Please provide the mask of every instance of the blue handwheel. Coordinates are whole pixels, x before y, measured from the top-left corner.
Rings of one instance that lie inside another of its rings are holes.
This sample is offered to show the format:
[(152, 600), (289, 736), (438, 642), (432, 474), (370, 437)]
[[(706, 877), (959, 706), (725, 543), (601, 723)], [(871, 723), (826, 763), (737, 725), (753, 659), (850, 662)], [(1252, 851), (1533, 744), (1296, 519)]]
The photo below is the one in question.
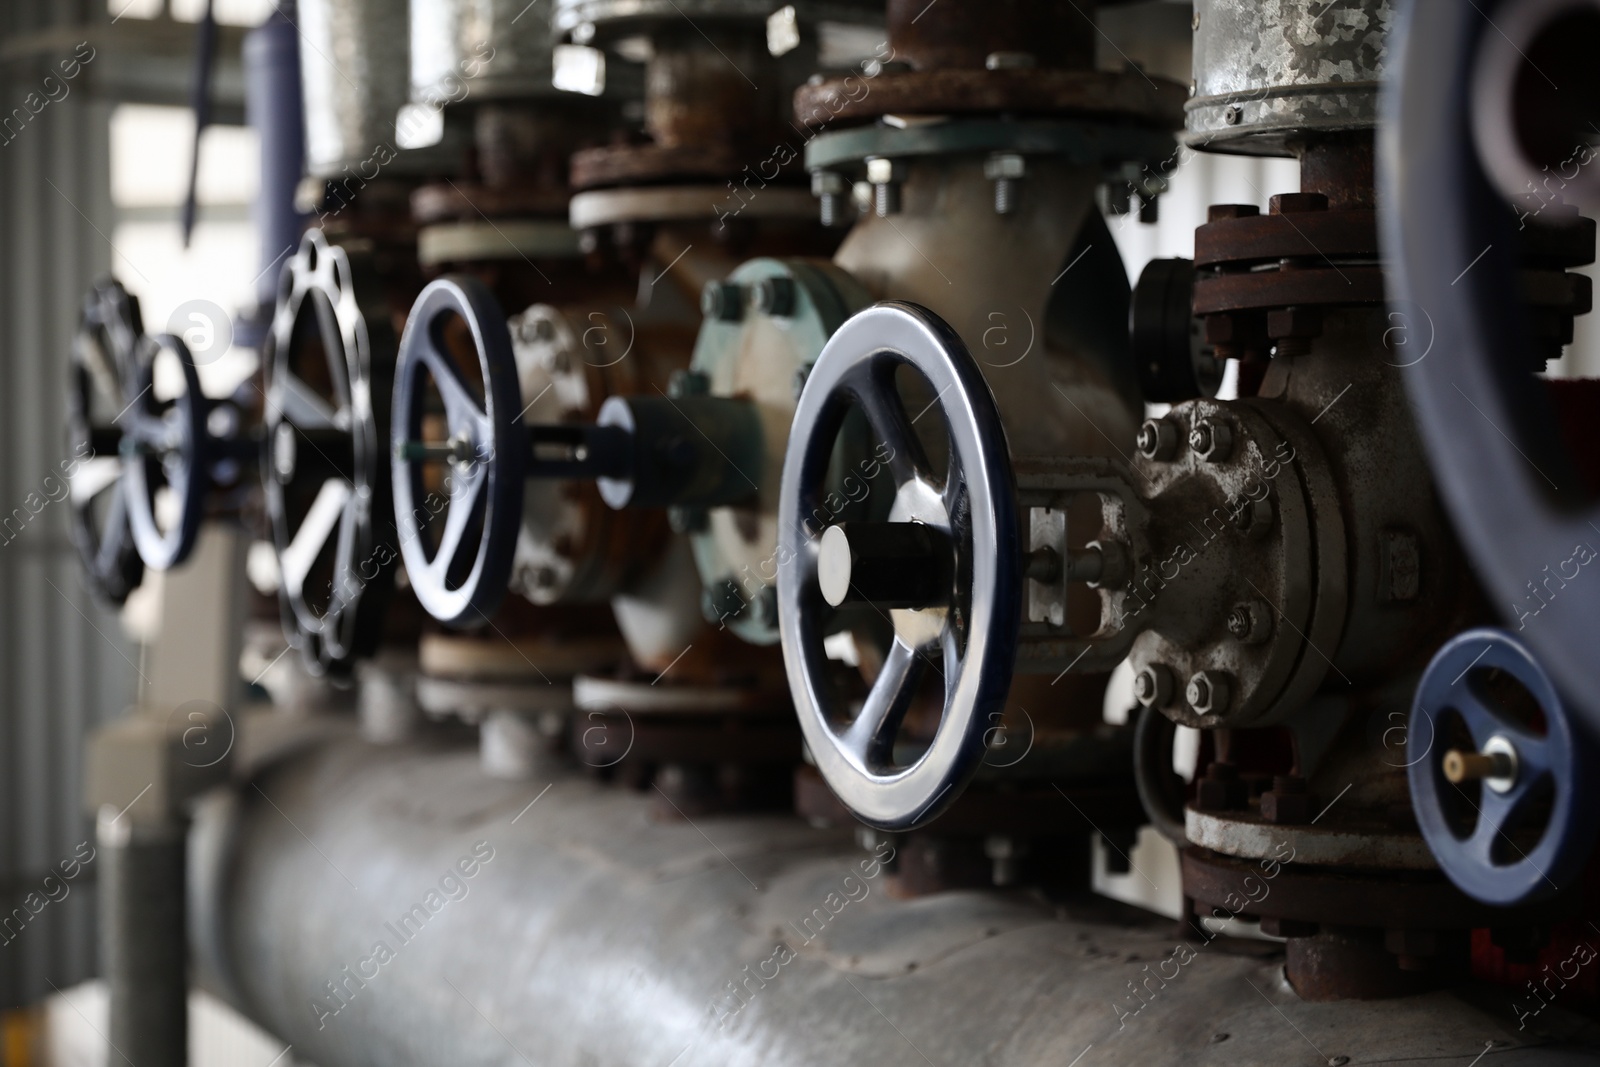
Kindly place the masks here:
[(1596, 837), (1594, 751), (1585, 733), (1575, 728), (1568, 707), (1549, 676), (1522, 641), (1505, 631), (1485, 627), (1457, 635), (1433, 658), (1418, 688), (1408, 727), (1408, 744), (1426, 745), (1425, 754), (1411, 761), (1408, 771), (1413, 807), (1422, 833), (1443, 870), (1462, 891), (1485, 904), (1510, 907), (1546, 899), (1573, 887), (1589, 857)]
[[(127, 407), (122, 417), (124, 429), (119, 445), (128, 500), (129, 520), (139, 555), (147, 567), (161, 572), (185, 562), (196, 543), (211, 482), (212, 448), (204, 426), (208, 408), (193, 359), (183, 341), (168, 333), (153, 338), (145, 337), (137, 345), (127, 385)], [(163, 359), (170, 359), (179, 371), (170, 384), (157, 379), (156, 367)], [(182, 385), (179, 392), (167, 396), (171, 385)], [(174, 497), (170, 505), (162, 498), (169, 493)]]
[[(469, 276), (440, 277), (425, 288), (413, 306), (400, 343), (391, 422), (393, 491), (401, 553), (413, 591), (429, 614), (448, 625), (463, 626), (487, 620), (507, 592), (521, 520), (525, 472), (529, 448), (520, 413), (520, 387), (505, 316), (487, 287)], [(446, 472), (437, 485), (425, 474), (442, 465)], [(476, 384), (462, 368), (475, 362)]]

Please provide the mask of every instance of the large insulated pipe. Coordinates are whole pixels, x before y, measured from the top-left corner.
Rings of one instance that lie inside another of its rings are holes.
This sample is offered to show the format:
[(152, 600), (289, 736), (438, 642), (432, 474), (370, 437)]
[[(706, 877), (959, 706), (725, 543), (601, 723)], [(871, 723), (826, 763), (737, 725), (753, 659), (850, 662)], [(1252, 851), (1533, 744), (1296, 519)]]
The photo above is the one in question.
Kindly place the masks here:
[(1383, 1004), (1299, 1002), (1282, 977), (1282, 958), (1270, 945), (1176, 940), (1172, 926), (1094, 898), (1054, 908), (1024, 895), (956, 891), (901, 902), (886, 891), (888, 851), (861, 852), (844, 833), (814, 830), (787, 816), (736, 816), (655, 823), (646, 797), (576, 777), (520, 784), (483, 777), (473, 750), (377, 749), (352, 739), (312, 744), (203, 806), (191, 838), (192, 937), (212, 979), (239, 1007), (321, 1067), (538, 1064), (542, 1067), (622, 1067), (1027, 1065), (1363, 1063), (1424, 1059), (1465, 1063), (1492, 1046), (1497, 1064), (1592, 1062), (1515, 1029), (1514, 1018), (1440, 993)]
[(294, 24), (294, 0), (282, 0), (262, 25), (245, 36), (243, 51), (246, 85), (246, 108), (249, 125), (257, 131), (260, 147), (260, 185), (253, 211), (260, 248), (260, 277), (256, 280), (257, 321), (263, 324), (270, 320), (280, 273), (272, 267), (283, 262), (297, 245), (306, 219), (294, 206), (295, 191), (305, 169), (305, 141), (298, 33)]

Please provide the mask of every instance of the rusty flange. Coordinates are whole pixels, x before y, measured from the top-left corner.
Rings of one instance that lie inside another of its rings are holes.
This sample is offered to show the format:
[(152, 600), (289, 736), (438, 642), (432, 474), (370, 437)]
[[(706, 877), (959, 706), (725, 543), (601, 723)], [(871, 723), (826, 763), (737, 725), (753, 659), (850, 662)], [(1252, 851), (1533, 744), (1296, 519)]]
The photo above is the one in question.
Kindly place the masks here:
[(868, 92), (861, 92), (862, 82), (854, 77), (826, 79), (800, 87), (793, 98), (797, 120), (815, 128), (842, 121), (863, 123), (887, 114), (948, 115), (1007, 114), (1061, 117), (1099, 117), (1128, 121), (1167, 131), (1181, 127), (1185, 89), (1165, 79), (1152, 79), (1138, 73), (1039, 68), (1003, 70), (948, 68), (902, 72), (886, 71), (873, 78)]
[[(508, 320), (522, 397), (527, 397), (523, 418), (531, 424), (593, 423), (607, 397), (653, 391), (683, 367), (682, 346), (637, 322), (625, 308), (600, 305), (555, 307), (538, 303)], [(535, 479), (525, 486), (522, 525), (514, 554), (511, 589), (537, 604), (603, 602), (657, 563), (669, 535), (665, 513), (649, 511), (623, 515), (604, 505), (594, 481)]]
[[(1287, 258), (1376, 257), (1378, 253), (1376, 211), (1370, 207), (1331, 212), (1324, 197), (1321, 209), (1287, 214), (1277, 210), (1261, 216), (1252, 205), (1220, 205), (1212, 209), (1209, 221), (1195, 231), (1195, 266), (1214, 267), (1226, 264), (1240, 266)], [(1285, 198), (1276, 196), (1272, 198), (1275, 208)]]
[[(646, 143), (600, 146), (582, 150), (572, 155), (571, 182), (575, 190), (655, 184), (666, 182), (707, 181), (718, 183), (738, 175), (745, 165), (767, 154), (752, 155), (754, 150), (741, 151), (739, 146), (723, 143), (668, 145)], [(797, 167), (793, 169), (797, 183), (800, 179)]]
[(1462, 930), (1495, 925), (1546, 925), (1554, 915), (1550, 910), (1531, 911), (1488, 908), (1469, 898), (1438, 872), (1368, 872), (1346, 868), (1315, 867), (1297, 862), (1292, 848), (1285, 848), (1274, 861), (1240, 860), (1191, 846), (1182, 852), (1181, 865), (1184, 895), (1195, 902), (1197, 914), (1210, 917), (1218, 907), (1232, 914), (1311, 924), (1387, 929)]
[(566, 190), (523, 186), (495, 187), (457, 182), (446, 182), (420, 186), (410, 193), (412, 219), (419, 225), (451, 221), (478, 221), (484, 219), (543, 217), (565, 218), (569, 196)]

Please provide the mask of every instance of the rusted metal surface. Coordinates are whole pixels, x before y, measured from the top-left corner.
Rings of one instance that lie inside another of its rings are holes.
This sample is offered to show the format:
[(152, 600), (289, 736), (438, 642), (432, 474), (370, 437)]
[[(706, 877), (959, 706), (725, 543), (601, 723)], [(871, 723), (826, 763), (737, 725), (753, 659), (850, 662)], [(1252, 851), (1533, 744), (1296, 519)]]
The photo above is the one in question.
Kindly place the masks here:
[(1342, 212), (1324, 211), (1300, 214), (1290, 217), (1280, 214), (1252, 215), (1215, 219), (1195, 231), (1195, 264), (1199, 267), (1211, 267), (1226, 264), (1245, 265), (1287, 258), (1377, 256), (1376, 212), (1370, 208)]
[(652, 144), (630, 145), (595, 146), (575, 153), (571, 160), (571, 177), (574, 188), (583, 190), (656, 183), (665, 180), (680, 182), (703, 181), (714, 182), (736, 174), (752, 158), (748, 146), (727, 144), (656, 145)]
[(1098, 2), (1062, 4), (1029, 0), (1003, 0), (982, 4), (946, 4), (929, 8), (925, 0), (888, 0), (887, 27), (895, 58), (919, 70), (984, 69), (990, 55), (1027, 55), (1035, 67), (1093, 67), (1096, 37), (1094, 19)]
[(1358, 829), (1341, 826), (1286, 825), (1245, 811), (1219, 815), (1190, 809), (1185, 820), (1186, 837), (1192, 844), (1227, 855), (1251, 857), (1267, 856), (1277, 843), (1286, 842), (1294, 851), (1298, 861), (1329, 866), (1416, 870), (1437, 870), (1437, 865), (1419, 833), (1399, 834), (1386, 825)]
[(1213, 907), (1253, 916), (1370, 929), (1466, 930), (1491, 925), (1536, 924), (1550, 917), (1550, 910), (1517, 912), (1486, 907), (1466, 896), (1438, 872), (1370, 872), (1353, 869), (1303, 866), (1291, 847), (1285, 847), (1271, 861), (1226, 857), (1192, 846), (1184, 850), (1181, 860), (1185, 895), (1198, 903), (1197, 915), (1211, 916)]
[(1151, 79), (1138, 73), (1045, 68), (987, 70), (979, 68), (951, 68), (911, 71), (885, 71), (865, 84), (859, 79), (827, 79), (803, 85), (794, 93), (794, 112), (798, 121), (809, 126), (825, 126), (843, 121), (864, 121), (888, 114), (916, 114), (963, 115), (1000, 113), (1107, 118), (1167, 130), (1181, 126), (1181, 109), (1185, 94), (1181, 86), (1163, 79)]

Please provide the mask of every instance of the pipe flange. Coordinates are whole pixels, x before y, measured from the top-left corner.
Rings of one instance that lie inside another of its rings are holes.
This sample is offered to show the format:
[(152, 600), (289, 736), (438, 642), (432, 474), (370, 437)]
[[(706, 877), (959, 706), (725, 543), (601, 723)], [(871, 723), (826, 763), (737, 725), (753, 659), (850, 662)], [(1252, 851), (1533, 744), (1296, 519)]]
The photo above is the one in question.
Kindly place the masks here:
[[(786, 444), (802, 383), (829, 339), (847, 318), (871, 301), (865, 289), (846, 272), (824, 261), (759, 259), (740, 265), (717, 292), (738, 303), (735, 316), (706, 316), (697, 340), (690, 372), (702, 375), (709, 395), (743, 399), (757, 407), (763, 432), (764, 452), (757, 494), (747, 505), (710, 509), (702, 526), (690, 535), (695, 561), (706, 590), (733, 590), (728, 604), (709, 614), (744, 640), (761, 646), (780, 641), (775, 584), (779, 565), (778, 500)], [(845, 452), (849, 469), (837, 473), (831, 493), (851, 502), (836, 509), (842, 512), (868, 500), (881, 464), (872, 460), (864, 429), (856, 419)], [(885, 489), (878, 494), (884, 500), (893, 494)]]
[[(1266, 405), (1199, 400), (1180, 405), (1165, 417), (1177, 425), (1179, 444), (1169, 459), (1139, 458), (1136, 462), (1150, 514), (1149, 553), (1131, 579), (1121, 607), (1122, 626), (1139, 625), (1129, 659), (1136, 671), (1167, 672), (1174, 680), (1164, 693), (1152, 692), (1150, 704), (1182, 724), (1198, 728), (1257, 726), (1276, 722), (1296, 710), (1332, 667), (1324, 656), (1335, 648), (1345, 615), (1343, 523), (1331, 477), (1316, 440), (1279, 411), (1267, 418)], [(1260, 630), (1251, 625), (1246, 640), (1235, 634), (1229, 618), (1240, 603), (1261, 603), (1272, 616)]]
[[(686, 221), (701, 222), (719, 221), (730, 214), (730, 195), (726, 184), (589, 190), (573, 196), (570, 205), (569, 223), (575, 231), (619, 224)], [(762, 190), (738, 210), (738, 217), (746, 219), (810, 220), (817, 210), (809, 190), (774, 186)]]
[[(861, 92), (862, 80), (854, 77), (827, 79), (801, 86), (794, 94), (794, 112), (800, 123), (817, 128), (842, 121), (866, 122), (887, 115), (978, 115), (1015, 114), (1094, 118), (1115, 117), (1124, 127), (1130, 124), (1168, 132), (1182, 127), (1186, 88), (1174, 82), (1133, 71), (1119, 72), (1043, 68), (1031, 69), (951, 69), (884, 71), (871, 78), (867, 92)], [(1163, 156), (1171, 155), (1173, 144), (1169, 135)]]
[[(510, 588), (535, 604), (598, 603), (617, 593), (654, 564), (669, 533), (664, 512), (645, 509), (625, 516), (606, 505), (594, 480), (535, 478), (527, 481)], [(527, 398), (522, 417), (528, 425), (594, 424), (607, 397), (634, 394), (668, 378), (656, 346), (639, 337), (633, 317), (625, 308), (531, 306), (511, 319), (509, 325), (521, 396)]]
[(956, 156), (986, 156), (996, 153), (1010, 153), (1027, 157), (1047, 157), (1082, 166), (1118, 165), (1131, 160), (1154, 164), (1171, 157), (1173, 138), (1165, 131), (1090, 121), (1010, 121), (963, 119), (902, 126), (874, 125), (819, 133), (807, 143), (805, 161), (807, 171), (836, 171), (852, 179), (867, 178), (868, 160)]

